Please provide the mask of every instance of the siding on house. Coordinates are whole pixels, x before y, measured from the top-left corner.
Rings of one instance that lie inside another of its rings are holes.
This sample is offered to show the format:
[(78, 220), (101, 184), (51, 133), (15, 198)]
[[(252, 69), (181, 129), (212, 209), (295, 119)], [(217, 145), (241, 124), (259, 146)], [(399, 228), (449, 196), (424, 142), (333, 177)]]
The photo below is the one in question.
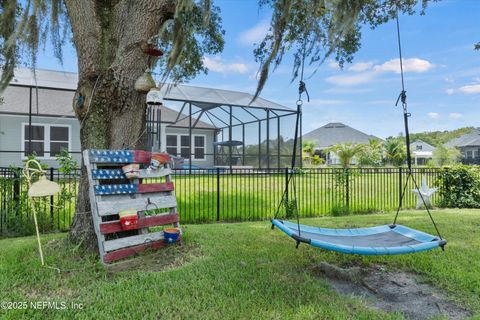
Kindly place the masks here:
[[(3, 152), (6, 151), (20, 151), (24, 150), (24, 136), (23, 132), (24, 128), (24, 124), (28, 124), (29, 120), (27, 115), (18, 115), (0, 114), (0, 151), (0, 167), (6, 167), (10, 166), (23, 167), (24, 153), (16, 152)], [(80, 151), (79, 128), (79, 124), (77, 118), (65, 118), (41, 116), (32, 116), (32, 124), (40, 124), (51, 125), (68, 126), (70, 129), (70, 151)], [(58, 167), (58, 163), (54, 158), (50, 159), (39, 157), (42, 163), (46, 164), (50, 167)], [(81, 160), (80, 154), (72, 154), (79, 164)]]
[[(205, 160), (196, 160), (192, 158), (192, 165), (194, 165), (203, 168), (209, 168), (214, 167), (214, 156), (213, 158), (214, 149), (213, 151), (214, 146), (213, 144), (215, 131), (207, 129), (192, 129), (192, 140), (197, 135), (205, 136)], [(168, 135), (170, 134), (175, 135), (188, 135), (190, 130), (183, 128), (178, 128), (166, 126), (165, 130), (165, 134)], [(189, 158), (185, 159), (185, 164), (188, 164)], [(167, 139), (163, 138), (161, 139), (165, 141)], [(194, 151), (192, 146), (192, 148), (192, 154)], [(166, 145), (166, 143), (162, 145)]]
[(480, 164), (480, 128), (477, 128), (471, 132), (460, 137), (452, 140), (444, 144), (449, 147), (457, 147), (461, 152), (463, 157), (463, 161), (468, 164)]

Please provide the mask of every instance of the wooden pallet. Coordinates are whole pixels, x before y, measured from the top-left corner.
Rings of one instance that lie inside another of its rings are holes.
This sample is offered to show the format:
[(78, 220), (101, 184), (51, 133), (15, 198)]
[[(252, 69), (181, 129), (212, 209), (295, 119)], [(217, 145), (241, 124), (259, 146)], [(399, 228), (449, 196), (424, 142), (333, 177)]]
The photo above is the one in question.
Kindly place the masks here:
[[(169, 162), (157, 170), (141, 169), (137, 179), (128, 180), (123, 173), (121, 167), (126, 164), (137, 163), (147, 167), (150, 163), (152, 153), (139, 150), (92, 150), (83, 151), (84, 161), (87, 169), (89, 182), (89, 191), (93, 220), (98, 241), (98, 245), (102, 263), (106, 264), (132, 256), (149, 248), (156, 249), (166, 246), (162, 231), (151, 232), (149, 227), (169, 225), (179, 227), (179, 218), (173, 182), (171, 180), (171, 171)], [(118, 214), (121, 210), (137, 209), (139, 218), (136, 230), (125, 231), (121, 226)], [(159, 178), (164, 177), (165, 181), (160, 183), (142, 184), (142, 178)], [(145, 216), (144, 211), (152, 209), (166, 209), (165, 213)]]

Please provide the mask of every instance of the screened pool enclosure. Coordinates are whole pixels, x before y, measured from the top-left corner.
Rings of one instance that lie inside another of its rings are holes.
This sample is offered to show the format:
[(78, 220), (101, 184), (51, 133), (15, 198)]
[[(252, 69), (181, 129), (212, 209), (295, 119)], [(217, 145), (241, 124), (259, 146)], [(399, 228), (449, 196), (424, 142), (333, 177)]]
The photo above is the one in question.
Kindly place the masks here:
[[(181, 85), (166, 85), (160, 90), (164, 101), (162, 106), (149, 106), (147, 113), (147, 145), (155, 150), (162, 150), (178, 157), (181, 163), (176, 167), (191, 168), (270, 168), (280, 168), (290, 165), (293, 148), (294, 125), (297, 111), (274, 102), (258, 97), (254, 102), (252, 94), (228, 90)], [(300, 156), (297, 163), (301, 163)]]

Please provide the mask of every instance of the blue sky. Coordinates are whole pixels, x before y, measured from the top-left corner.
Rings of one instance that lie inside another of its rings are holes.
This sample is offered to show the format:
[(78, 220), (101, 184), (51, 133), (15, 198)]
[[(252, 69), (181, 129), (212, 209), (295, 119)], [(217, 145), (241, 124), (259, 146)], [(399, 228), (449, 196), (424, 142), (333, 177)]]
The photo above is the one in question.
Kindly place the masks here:
[[(473, 51), (473, 45), (480, 40), (480, 0), (445, 0), (430, 5), (425, 16), (401, 16), (402, 45), (406, 72), (406, 87), (410, 111), (412, 132), (440, 130), (448, 130), (466, 126), (480, 127), (480, 51)], [(363, 27), (362, 47), (356, 55), (353, 63), (340, 70), (332, 61), (328, 61), (310, 78), (306, 80), (312, 102), (304, 104), (304, 133), (332, 121), (341, 122), (368, 133), (384, 138), (390, 135), (396, 135), (403, 130), (401, 108), (393, 106), (401, 89), (398, 71), (398, 54), (395, 25), (392, 21), (373, 30)], [(261, 40), (268, 28), (270, 13), (269, 8), (259, 9), (256, 0), (221, 0), (214, 2), (221, 7), (223, 22), (226, 33), (225, 51), (217, 56), (205, 57), (205, 61), (210, 70), (208, 75), (200, 75), (190, 83), (198, 85), (243, 91), (254, 93), (258, 68), (253, 58), (254, 43)], [(291, 60), (287, 56), (283, 64), (271, 76), (261, 96), (294, 108), (297, 95), (297, 82), (291, 83)], [(39, 56), (38, 68), (71, 71), (76, 71), (76, 61), (74, 48), (66, 48), (63, 67), (52, 59), (48, 51)]]

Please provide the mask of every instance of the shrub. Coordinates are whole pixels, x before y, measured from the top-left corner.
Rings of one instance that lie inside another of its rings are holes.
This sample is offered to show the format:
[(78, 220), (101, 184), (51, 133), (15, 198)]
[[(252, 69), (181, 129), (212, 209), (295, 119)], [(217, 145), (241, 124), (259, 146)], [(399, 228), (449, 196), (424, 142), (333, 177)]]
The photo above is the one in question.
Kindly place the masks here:
[(474, 208), (480, 208), (480, 168), (475, 166), (457, 165), (455, 166), (442, 168), (437, 181), (441, 198), (439, 205), (443, 207)]

